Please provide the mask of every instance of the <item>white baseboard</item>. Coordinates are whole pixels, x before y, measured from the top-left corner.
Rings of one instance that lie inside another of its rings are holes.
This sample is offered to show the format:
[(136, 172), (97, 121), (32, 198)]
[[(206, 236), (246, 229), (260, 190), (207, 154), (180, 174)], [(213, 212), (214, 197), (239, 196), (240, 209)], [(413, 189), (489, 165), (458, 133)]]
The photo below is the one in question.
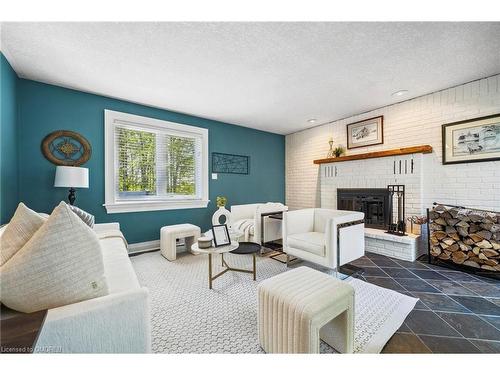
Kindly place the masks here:
[(138, 253), (147, 251), (158, 250), (160, 247), (160, 240), (152, 240), (154, 241), (149, 241), (137, 243), (129, 244), (128, 249), (129, 254)]
[[(160, 249), (160, 240), (151, 240), (153, 241), (148, 241), (144, 242), (129, 244), (128, 247), (128, 253), (130, 254), (134, 254), (151, 251), (158, 250)], [(184, 246), (184, 239), (179, 239), (181, 240), (177, 240), (178, 253), (180, 250), (182, 253)], [(181, 248), (179, 251), (179, 247)]]

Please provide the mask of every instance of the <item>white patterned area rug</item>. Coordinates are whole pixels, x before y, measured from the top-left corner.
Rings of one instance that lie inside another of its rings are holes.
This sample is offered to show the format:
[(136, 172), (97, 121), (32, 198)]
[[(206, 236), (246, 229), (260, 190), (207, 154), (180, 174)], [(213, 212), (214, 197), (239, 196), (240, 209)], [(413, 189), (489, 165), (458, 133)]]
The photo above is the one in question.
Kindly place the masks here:
[[(142, 286), (149, 288), (151, 298), (152, 318), (152, 351), (158, 353), (263, 353), (258, 341), (257, 322), (257, 288), (258, 282), (286, 271), (286, 265), (265, 257), (257, 257), (257, 281), (253, 281), (251, 274), (229, 272), (214, 281), (213, 290), (208, 289), (208, 260), (206, 255), (178, 254), (176, 262), (169, 262), (157, 252), (130, 257)], [(379, 353), (390, 338), (401, 325), (418, 300), (402, 294), (355, 279), (350, 278), (346, 280), (355, 288), (355, 328), (354, 349), (355, 353)], [(234, 267), (251, 269), (252, 256), (243, 255), (225, 254), (225, 260)], [(334, 353), (333, 349), (322, 341), (321, 346), (321, 353)], [(220, 257), (214, 257), (214, 273), (221, 270)], [(298, 263), (301, 265), (314, 266), (310, 264)]]

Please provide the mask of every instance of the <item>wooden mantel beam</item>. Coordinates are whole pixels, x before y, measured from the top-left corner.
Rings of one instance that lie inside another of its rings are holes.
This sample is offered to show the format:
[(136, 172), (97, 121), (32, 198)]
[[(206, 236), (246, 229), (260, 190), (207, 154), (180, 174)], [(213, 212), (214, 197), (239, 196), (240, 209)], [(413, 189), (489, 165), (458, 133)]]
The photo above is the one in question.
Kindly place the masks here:
[(428, 145), (424, 145), (418, 146), (407, 147), (389, 150), (379, 151), (367, 153), (357, 154), (344, 156), (333, 158), (329, 158), (314, 160), (314, 164), (319, 164), (339, 162), (355, 160), (359, 160), (385, 157), (403, 155), (418, 153), (432, 153), (432, 146)]

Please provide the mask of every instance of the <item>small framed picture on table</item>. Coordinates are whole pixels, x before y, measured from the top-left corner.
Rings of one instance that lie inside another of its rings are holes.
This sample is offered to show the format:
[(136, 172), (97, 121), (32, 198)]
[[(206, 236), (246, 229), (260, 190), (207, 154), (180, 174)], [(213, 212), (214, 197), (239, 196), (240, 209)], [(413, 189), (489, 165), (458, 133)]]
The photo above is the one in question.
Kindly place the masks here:
[(231, 240), (230, 238), (228, 229), (226, 224), (222, 224), (224, 225), (216, 225), (212, 226), (213, 239), (215, 247), (225, 246), (231, 244)]

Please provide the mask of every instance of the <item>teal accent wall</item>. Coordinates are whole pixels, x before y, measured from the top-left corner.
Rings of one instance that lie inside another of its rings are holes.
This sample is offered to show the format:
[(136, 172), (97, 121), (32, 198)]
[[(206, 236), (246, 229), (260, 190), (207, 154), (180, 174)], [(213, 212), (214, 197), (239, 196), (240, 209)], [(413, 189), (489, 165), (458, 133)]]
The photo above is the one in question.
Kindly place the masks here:
[(16, 74), (2, 53), (0, 53), (0, 159), (0, 223), (3, 224), (9, 221), (15, 210), (18, 202), (18, 183), (17, 128), (17, 84), (19, 80)]
[[(63, 88), (28, 80), (20, 79), (18, 84), (19, 124), (18, 143), (19, 151), (19, 199), (37, 211), (48, 212), (61, 200), (66, 200), (67, 189), (53, 187), (55, 166), (45, 159), (40, 150), (41, 141), (50, 132), (61, 129), (72, 130), (80, 133), (88, 139), (92, 146), (92, 157), (84, 166), (90, 169), (90, 189), (78, 189), (76, 204), (96, 216), (96, 222), (119, 222), (128, 241), (134, 243), (159, 239), (159, 229), (165, 225), (190, 222), (205, 230), (211, 227), (211, 217), (216, 208), (216, 196), (223, 195), (228, 198), (228, 205), (272, 201), (285, 202), (285, 137), (280, 135), (131, 103), (124, 101)], [(219, 174), (217, 180), (209, 179), (210, 201), (208, 208), (112, 214), (107, 214), (103, 205), (104, 197), (104, 109), (108, 109), (201, 127), (209, 129), (209, 152), (233, 153), (250, 156), (250, 175)]]

